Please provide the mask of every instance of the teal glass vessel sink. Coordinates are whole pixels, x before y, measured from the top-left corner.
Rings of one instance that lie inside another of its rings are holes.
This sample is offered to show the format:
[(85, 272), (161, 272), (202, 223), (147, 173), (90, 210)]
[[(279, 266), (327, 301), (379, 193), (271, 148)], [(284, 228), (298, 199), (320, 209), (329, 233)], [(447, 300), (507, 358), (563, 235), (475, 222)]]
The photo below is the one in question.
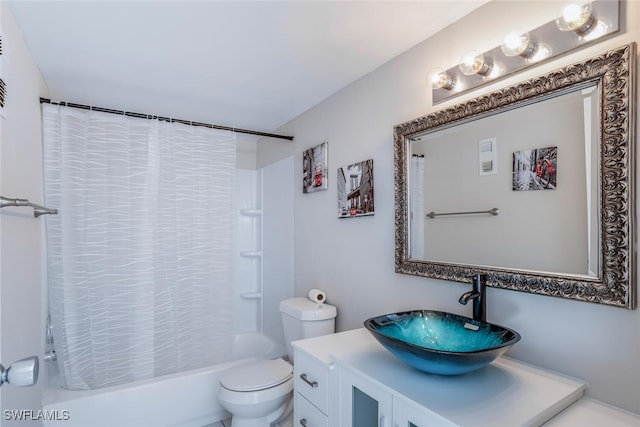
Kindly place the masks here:
[(365, 320), (364, 326), (387, 350), (406, 363), (422, 371), (442, 375), (459, 375), (479, 369), (489, 364), (521, 339), (520, 335), (511, 329), (447, 312), (423, 310), (416, 310), (378, 316)]

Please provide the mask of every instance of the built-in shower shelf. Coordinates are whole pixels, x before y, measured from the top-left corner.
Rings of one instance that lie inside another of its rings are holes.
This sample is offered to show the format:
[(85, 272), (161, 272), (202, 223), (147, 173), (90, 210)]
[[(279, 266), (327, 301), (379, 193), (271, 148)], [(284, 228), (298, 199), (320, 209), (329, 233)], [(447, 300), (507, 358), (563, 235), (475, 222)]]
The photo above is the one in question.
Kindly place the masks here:
[(240, 212), (241, 215), (246, 216), (254, 217), (258, 217), (262, 215), (262, 210), (260, 209), (241, 209)]
[(241, 251), (240, 254), (241, 257), (250, 258), (258, 258), (262, 257), (262, 251)]
[(240, 293), (241, 298), (246, 299), (260, 299), (262, 296), (261, 292), (242, 292), (244, 293)]

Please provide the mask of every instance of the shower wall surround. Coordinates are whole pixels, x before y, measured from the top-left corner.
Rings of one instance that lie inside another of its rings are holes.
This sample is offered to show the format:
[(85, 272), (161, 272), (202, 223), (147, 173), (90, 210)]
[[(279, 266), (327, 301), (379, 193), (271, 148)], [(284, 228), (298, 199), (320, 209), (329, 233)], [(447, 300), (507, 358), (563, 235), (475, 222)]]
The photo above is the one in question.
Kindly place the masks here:
[(257, 170), (237, 169), (237, 210), (238, 218), (235, 261), (236, 271), (234, 282), (233, 311), (233, 327), (235, 333), (250, 332), (261, 332), (284, 345), (279, 306), (280, 301), (293, 296), (293, 230), (291, 226), (293, 222), (293, 184), (291, 177), (293, 170), (293, 158), (290, 157)]
[(232, 316), (233, 320), (233, 329), (235, 333), (252, 332), (257, 332), (261, 330), (262, 259), (262, 176), (261, 171), (253, 170), (238, 169), (236, 182), (237, 204), (237, 226), (234, 252), (234, 259), (235, 267)]

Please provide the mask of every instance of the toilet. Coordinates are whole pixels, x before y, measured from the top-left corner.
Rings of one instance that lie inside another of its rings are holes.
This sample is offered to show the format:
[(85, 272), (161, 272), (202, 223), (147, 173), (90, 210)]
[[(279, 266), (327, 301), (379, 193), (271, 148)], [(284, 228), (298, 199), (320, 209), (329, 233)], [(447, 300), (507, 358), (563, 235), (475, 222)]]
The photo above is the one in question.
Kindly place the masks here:
[[(221, 405), (232, 414), (232, 427), (266, 427), (277, 421), (285, 418), (291, 412), (293, 389), (293, 366), (282, 358), (271, 360), (265, 360), (238, 365), (221, 373), (218, 397)], [(289, 361), (293, 362), (293, 350), (291, 342), (296, 340), (334, 333), (337, 310), (334, 306), (314, 302), (307, 298), (298, 297), (285, 300), (280, 303), (281, 315)]]

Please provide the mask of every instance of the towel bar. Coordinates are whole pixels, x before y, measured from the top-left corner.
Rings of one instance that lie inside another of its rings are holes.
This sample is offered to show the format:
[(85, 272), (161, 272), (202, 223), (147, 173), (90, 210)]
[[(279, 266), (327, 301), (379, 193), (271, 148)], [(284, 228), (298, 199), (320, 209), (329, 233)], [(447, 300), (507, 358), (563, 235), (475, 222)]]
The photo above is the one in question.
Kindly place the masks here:
[(497, 208), (493, 208), (493, 209), (486, 211), (475, 211), (459, 212), (443, 213), (439, 213), (431, 212), (425, 215), (429, 218), (434, 218), (438, 216), (462, 215), (481, 214), (489, 214), (495, 216), (499, 215), (499, 209)]
[(9, 206), (22, 207), (30, 207), (34, 209), (34, 217), (38, 217), (45, 214), (58, 214), (58, 209), (52, 209), (33, 203), (26, 199), (13, 199), (0, 196), (0, 208), (11, 207)]

